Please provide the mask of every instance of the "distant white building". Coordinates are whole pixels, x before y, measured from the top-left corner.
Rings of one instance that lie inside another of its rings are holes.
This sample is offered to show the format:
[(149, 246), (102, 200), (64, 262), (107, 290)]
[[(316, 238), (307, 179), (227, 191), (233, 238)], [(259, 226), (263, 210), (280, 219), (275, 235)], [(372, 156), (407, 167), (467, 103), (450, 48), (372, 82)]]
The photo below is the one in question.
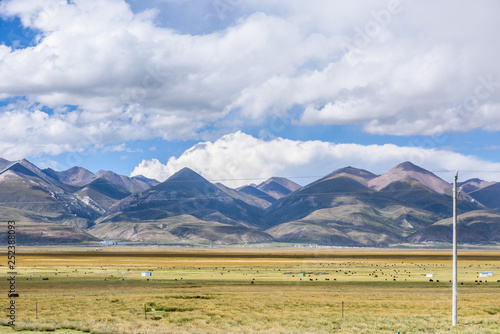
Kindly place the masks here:
[(434, 274), (433, 273), (430, 273), (426, 274), (426, 277), (434, 277)]
[(150, 272), (142, 272), (142, 274), (140, 275), (145, 276), (152, 276), (152, 273)]
[(481, 272), (479, 273), (479, 277), (484, 277), (493, 276), (493, 272), (489, 271), (487, 272)]

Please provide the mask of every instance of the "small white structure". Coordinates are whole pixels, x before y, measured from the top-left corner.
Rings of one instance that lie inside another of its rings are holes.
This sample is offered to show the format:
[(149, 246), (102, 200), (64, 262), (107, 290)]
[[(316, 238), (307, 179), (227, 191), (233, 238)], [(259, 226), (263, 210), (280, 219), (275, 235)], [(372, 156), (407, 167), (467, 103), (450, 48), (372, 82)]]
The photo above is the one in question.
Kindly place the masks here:
[(429, 273), (425, 275), (427, 276), (425, 277), (434, 277), (434, 274), (430, 273)]
[(104, 246), (110, 246), (115, 245), (115, 242), (111, 241), (100, 241), (101, 245)]
[(490, 272), (481, 272), (479, 273), (479, 277), (484, 277), (493, 276), (493, 272), (489, 271)]
[(142, 272), (142, 274), (140, 275), (145, 276), (152, 276), (152, 273), (150, 272)]

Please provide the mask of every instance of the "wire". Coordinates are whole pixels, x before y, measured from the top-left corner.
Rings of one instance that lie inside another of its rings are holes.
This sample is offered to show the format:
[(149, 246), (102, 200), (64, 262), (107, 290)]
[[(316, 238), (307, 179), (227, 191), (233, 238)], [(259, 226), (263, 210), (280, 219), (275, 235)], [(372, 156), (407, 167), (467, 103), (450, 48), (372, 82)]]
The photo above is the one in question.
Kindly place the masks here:
[[(304, 186), (296, 191), (283, 196), (283, 197), (292, 195), (295, 196), (305, 197), (310, 196), (316, 196), (337, 195), (339, 196), (346, 195), (386, 193), (392, 193), (396, 190), (382, 190), (384, 189), (378, 191), (368, 187), (365, 189), (357, 191), (343, 191), (321, 192), (317, 192), (297, 193), (302, 189), (304, 189)], [(196, 200), (203, 200), (221, 198), (229, 196), (235, 199), (239, 199), (230, 195), (219, 189), (221, 191), (226, 195), (220, 196), (203, 195), (199, 197), (168, 198), (156, 199), (149, 199), (149, 201), (173, 201)], [(54, 202), (44, 201), (37, 202), (0, 202), (0, 204), (44, 204), (48, 203), (55, 204), (69, 204), (75, 202), (69, 201), (58, 201)], [(262, 199), (267, 198), (272, 196), (266, 193), (266, 195), (251, 195), (244, 193), (240, 192), (235, 189), (231, 189), (237, 192), (244, 197), (247, 196), (255, 198)], [(115, 201), (111, 200), (98, 201), (99, 203), (93, 200), (98, 206), (100, 202), (101, 203), (116, 203), (120, 201), (119, 199)], [(138, 194), (136, 193), (132, 193), (131, 195)], [(244, 201), (243, 199), (240, 200)], [(451, 184), (450, 187), (451, 190)]]
[[(320, 196), (337, 194), (340, 195), (366, 194), (372, 191), (376, 193), (395, 192), (392, 190), (381, 190), (377, 191), (367, 186), (366, 190), (358, 191), (336, 191), (320, 193), (314, 193), (316, 192), (298, 194), (290, 193), (296, 196)], [(5, 204), (68, 204), (75, 203), (72, 201), (39, 201), (23, 202), (17, 201), (15, 202), (0, 202), (0, 205)], [(209, 182), (236, 181), (264, 180), (268, 180), (273, 178), (256, 177), (254, 178), (234, 178), (210, 180), (204, 179)], [(205, 196), (199, 197), (181, 198), (159, 199), (154, 199), (160, 201), (171, 201), (192, 200), (216, 198), (221, 198), (226, 196)], [(292, 176), (280, 177), (278, 178), (293, 179), (302, 179), (313, 178), (318, 179), (311, 183), (297, 190), (299, 190), (329, 175), (328, 173), (327, 175), (319, 176), (312, 175), (308, 176)], [(468, 170), (459, 170), (459, 172), (488, 173), (500, 173), (500, 171), (490, 171)], [(199, 180), (171, 180), (167, 182), (174, 183), (181, 183), (204, 182)], [(441, 170), (426, 170), (431, 173), (454, 173), (457, 171)], [(251, 195), (239, 192), (240, 194), (262, 199), (266, 198), (271, 195)], [(113, 204), (121, 200), (105, 200), (98, 203), (94, 201), (98, 206), (99, 203), (106, 204)], [(393, 170), (392, 175), (405, 175), (409, 173), (405, 171), (398, 172)], [(375, 179), (386, 174), (378, 175), (373, 174)], [(346, 172), (340, 172), (336, 175), (339, 175)], [(238, 192), (235, 188), (229, 188), (231, 189)], [(82, 201), (79, 197), (78, 200)]]

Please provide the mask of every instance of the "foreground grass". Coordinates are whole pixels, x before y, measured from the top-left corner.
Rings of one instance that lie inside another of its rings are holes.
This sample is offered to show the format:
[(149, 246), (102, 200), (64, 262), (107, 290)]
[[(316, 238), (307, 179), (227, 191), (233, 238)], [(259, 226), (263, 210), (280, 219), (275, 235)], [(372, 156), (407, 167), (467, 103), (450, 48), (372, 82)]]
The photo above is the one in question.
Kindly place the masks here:
[[(94, 333), (386, 333), (454, 330), (500, 334), (500, 284), (495, 277), (478, 278), (478, 271), (500, 272), (500, 252), (461, 252), (459, 266), (459, 326), (451, 328), (451, 257), (449, 251), (301, 250), (242, 251), (172, 250), (132, 250), (125, 248), (114, 251), (26, 252), (18, 254), (17, 288), (21, 296), (17, 301), (17, 329), (40, 330), (71, 329)], [(152, 277), (141, 277), (141, 271), (152, 271)], [(7, 290), (6, 280), (2, 279), (0, 289)], [(0, 298), (0, 302), (7, 306), (8, 298)], [(431, 280), (424, 275), (429, 273), (436, 275)], [(6, 276), (7, 268), (0, 267)]]

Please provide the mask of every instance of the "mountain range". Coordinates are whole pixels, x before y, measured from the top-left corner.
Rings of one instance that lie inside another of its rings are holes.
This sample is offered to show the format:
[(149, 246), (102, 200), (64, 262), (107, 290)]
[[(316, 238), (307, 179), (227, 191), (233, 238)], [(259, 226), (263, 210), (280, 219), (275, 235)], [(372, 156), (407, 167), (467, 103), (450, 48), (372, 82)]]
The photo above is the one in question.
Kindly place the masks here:
[[(10, 161), (0, 158), (0, 214), (4, 220), (14, 220), (18, 223), (17, 234), (20, 243), (31, 244), (89, 243), (105, 240), (140, 243), (175, 244), (230, 244), (279, 242), (286, 243), (308, 243), (337, 246), (362, 246), (381, 247), (404, 243), (447, 243), (451, 242), (452, 186), (431, 172), (408, 162), (403, 162), (381, 176), (362, 169), (351, 167), (341, 168), (303, 187), (285, 178), (273, 177), (258, 184), (252, 184), (234, 189), (219, 183), (213, 183), (188, 168), (184, 168), (163, 182), (140, 176), (128, 177), (109, 171), (100, 171), (95, 174), (81, 167), (74, 167), (64, 171), (41, 169), (26, 160)], [(500, 243), (500, 183), (472, 179), (461, 183), (462, 193), (458, 202), (459, 222), (458, 234), (460, 243)]]

